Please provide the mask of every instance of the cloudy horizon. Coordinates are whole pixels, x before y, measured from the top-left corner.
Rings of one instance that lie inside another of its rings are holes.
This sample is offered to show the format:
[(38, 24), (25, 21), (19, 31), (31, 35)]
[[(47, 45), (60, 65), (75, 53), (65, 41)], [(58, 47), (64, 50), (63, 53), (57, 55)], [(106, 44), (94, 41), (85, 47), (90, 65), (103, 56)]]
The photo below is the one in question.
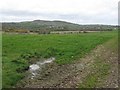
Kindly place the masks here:
[(42, 20), (58, 20), (70, 22), (80, 24), (104, 24), (117, 25), (118, 23), (118, 0), (23, 0), (25, 1), (19, 0), (3, 0), (1, 1), (0, 10), (0, 22), (18, 22), (25, 21)]

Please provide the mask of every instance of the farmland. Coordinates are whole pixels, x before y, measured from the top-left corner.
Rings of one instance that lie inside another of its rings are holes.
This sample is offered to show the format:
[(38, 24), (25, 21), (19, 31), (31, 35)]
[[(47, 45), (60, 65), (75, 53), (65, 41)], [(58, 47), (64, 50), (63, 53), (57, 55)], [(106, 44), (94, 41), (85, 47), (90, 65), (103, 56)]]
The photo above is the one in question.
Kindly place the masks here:
[(71, 34), (48, 34), (46, 35), (42, 34), (38, 35), (22, 34), (3, 34), (2, 45), (3, 43), (2, 49), (3, 49), (2, 53), (3, 57), (2, 55), (3, 61), (2, 59), (3, 68), (2, 66), (3, 72), (3, 87), (11, 87), (13, 86), (27, 75), (26, 74), (25, 72), (28, 70), (29, 65), (41, 59), (42, 58), (47, 58), (54, 57), (56, 58), (55, 63), (57, 63), (59, 65), (66, 65), (78, 60), (83, 57), (97, 46), (104, 43), (113, 38), (117, 36), (117, 32), (111, 31), (113, 32), (97, 32), (89, 33)]

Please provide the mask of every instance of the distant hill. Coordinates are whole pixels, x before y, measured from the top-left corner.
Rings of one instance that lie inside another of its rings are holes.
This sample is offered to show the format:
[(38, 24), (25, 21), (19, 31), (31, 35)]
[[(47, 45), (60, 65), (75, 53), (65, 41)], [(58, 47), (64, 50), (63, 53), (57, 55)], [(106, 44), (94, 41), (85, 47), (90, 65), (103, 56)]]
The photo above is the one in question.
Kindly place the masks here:
[(33, 21), (17, 22), (6, 23), (2, 23), (2, 30), (5, 31), (10, 31), (19, 30), (17, 31), (22, 30), (28, 30), (32, 32), (37, 32), (48, 31), (46, 32), (53, 31), (68, 31), (73, 30), (77, 31), (80, 30), (78, 31), (84, 30), (82, 31), (91, 30), (93, 31), (98, 30), (111, 30), (115, 28), (116, 28), (116, 26), (106, 25), (81, 25), (73, 23), (63, 21), (59, 21), (55, 20), (57, 21), (51, 21), (39, 20), (35, 20)]

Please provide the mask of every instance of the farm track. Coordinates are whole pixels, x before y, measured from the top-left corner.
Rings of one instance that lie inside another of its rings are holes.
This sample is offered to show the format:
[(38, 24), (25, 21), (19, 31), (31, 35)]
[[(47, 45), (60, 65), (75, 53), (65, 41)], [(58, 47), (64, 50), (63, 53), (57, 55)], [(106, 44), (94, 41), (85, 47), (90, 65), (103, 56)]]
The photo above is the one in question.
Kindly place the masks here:
[(96, 82), (96, 87), (110, 88), (114, 88), (118, 87), (118, 81), (117, 83), (118, 77), (118, 58), (117, 49), (108, 49), (111, 47), (109, 47), (111, 42), (114, 43), (113, 40), (108, 41), (108, 42), (98, 46), (88, 54), (84, 56), (84, 57), (79, 60), (74, 61), (72, 64), (60, 65), (59, 65), (55, 63), (47, 64), (45, 68), (44, 67), (40, 73), (39, 71), (39, 75), (38, 75), (33, 79), (31, 79), (28, 77), (24, 79), (19, 83), (18, 83), (16, 87), (23, 87), (28, 88), (26, 87), (33, 88), (63, 88), (61, 87), (68, 88), (74, 88), (78, 87), (83, 83), (85, 82), (86, 77), (90, 75), (91, 74), (95, 74), (99, 71), (95, 69), (94, 69), (93, 65), (95, 64), (95, 60), (98, 58), (100, 58), (101, 61), (102, 59), (102, 63), (106, 63), (110, 65), (109, 74), (104, 78), (99, 80), (98, 85)]

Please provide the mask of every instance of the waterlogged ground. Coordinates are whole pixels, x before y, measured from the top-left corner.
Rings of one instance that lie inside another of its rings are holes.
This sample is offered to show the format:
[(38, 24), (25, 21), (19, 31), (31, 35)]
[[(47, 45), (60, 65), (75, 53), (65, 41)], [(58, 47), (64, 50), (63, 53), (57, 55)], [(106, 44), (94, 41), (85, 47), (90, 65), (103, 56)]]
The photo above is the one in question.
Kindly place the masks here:
[[(48, 86), (53, 87), (62, 87), (67, 84), (68, 84), (68, 86), (64, 86), (66, 87), (70, 87), (74, 86), (73, 87), (77, 86), (75, 84), (69, 85), (68, 80), (71, 84), (71, 82), (70, 78), (75, 77), (78, 72), (82, 72), (80, 73), (84, 75), (80, 75), (80, 76), (84, 76), (89, 75), (86, 73), (89, 73), (90, 66), (88, 65), (92, 65), (93, 60), (89, 60), (89, 56), (88, 59), (82, 60), (81, 58), (86, 57), (84, 56), (96, 47), (96, 46), (101, 45), (106, 42), (113, 38), (117, 35), (117, 32), (99, 32), (95, 33), (91, 33), (71, 34), (61, 35), (57, 34), (43, 35), (31, 35), (7, 34), (3, 34), (3, 62), (2, 60), (3, 68), (2, 66), (3, 72), (2, 70), (3, 76), (3, 87), (11, 87), (15, 86), (20, 87), (44, 87)], [(52, 61), (46, 61), (49, 62), (44, 65), (39, 64), (43, 67), (42, 68), (38, 65), (37, 64), (36, 66), (37, 62), (44, 63), (43, 59), (48, 59), (52, 57), (56, 58), (55, 59), (51, 64), (50, 62)], [(33, 69), (38, 70), (38, 73), (36, 74), (31, 73), (31, 77), (29, 71), (33, 70), (34, 71)], [(82, 82), (80, 78), (79, 83)], [(74, 83), (76, 79), (73, 79)], [(66, 81), (66, 84), (62, 83)], [(85, 81), (85, 82), (90, 80), (89, 79)], [(108, 68), (106, 65), (104, 66)], [(39, 71), (38, 69), (40, 69), (40, 73)], [(76, 83), (78, 84), (77, 80)], [(99, 66), (99, 64), (96, 65)], [(85, 73), (81, 73), (83, 72), (85, 72)], [(85, 68), (88, 67), (89, 67), (89, 68)], [(88, 72), (85, 71), (87, 70)], [(95, 80), (96, 82), (96, 77)], [(15, 84), (18, 83), (17, 85)]]

